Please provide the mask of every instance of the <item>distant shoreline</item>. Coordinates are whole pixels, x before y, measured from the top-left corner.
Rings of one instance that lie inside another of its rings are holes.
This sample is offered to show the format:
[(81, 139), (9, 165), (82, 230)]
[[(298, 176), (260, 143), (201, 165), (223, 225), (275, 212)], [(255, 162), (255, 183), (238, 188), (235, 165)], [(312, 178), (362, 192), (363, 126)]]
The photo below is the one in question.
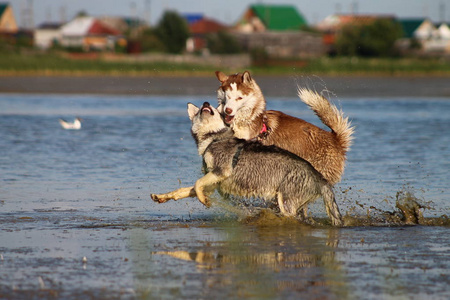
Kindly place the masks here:
[[(192, 76), (175, 74), (175, 75), (166, 74), (162, 76), (34, 76), (0, 76), (0, 93), (62, 94), (100, 94), (123, 95), (176, 95), (180, 96), (205, 95), (215, 96), (215, 92), (219, 84), (213, 73), (209, 76), (196, 74)], [(450, 98), (450, 76), (428, 76), (424, 75), (410, 76), (337, 76), (291, 75), (287, 76), (279, 75), (253, 75), (267, 97), (295, 97), (298, 85), (321, 91), (325, 90), (339, 98), (346, 97), (443, 97)]]

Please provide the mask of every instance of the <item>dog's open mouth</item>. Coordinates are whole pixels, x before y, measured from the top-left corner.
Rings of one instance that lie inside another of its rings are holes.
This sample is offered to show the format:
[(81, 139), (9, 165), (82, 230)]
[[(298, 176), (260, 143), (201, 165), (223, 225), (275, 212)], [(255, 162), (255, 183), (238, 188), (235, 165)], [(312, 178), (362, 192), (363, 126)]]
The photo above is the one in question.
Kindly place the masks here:
[(209, 115), (214, 115), (214, 112), (212, 108), (208, 102), (204, 102), (201, 108), (202, 113), (207, 112), (211, 114)]
[(234, 117), (235, 116), (225, 114), (224, 117), (224, 119), (225, 123), (229, 124), (233, 121)]

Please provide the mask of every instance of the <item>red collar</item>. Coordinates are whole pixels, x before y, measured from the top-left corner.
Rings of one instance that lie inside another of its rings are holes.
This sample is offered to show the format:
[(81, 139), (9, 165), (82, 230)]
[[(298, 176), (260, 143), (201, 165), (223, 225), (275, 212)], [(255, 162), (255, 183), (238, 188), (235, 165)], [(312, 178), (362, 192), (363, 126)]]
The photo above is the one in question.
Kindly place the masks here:
[(258, 140), (263, 140), (267, 138), (271, 131), (271, 128), (267, 126), (266, 122), (268, 121), (264, 119), (262, 127), (257, 137), (255, 138)]
[(261, 135), (265, 134), (268, 130), (267, 126), (264, 122), (261, 130), (259, 134)]

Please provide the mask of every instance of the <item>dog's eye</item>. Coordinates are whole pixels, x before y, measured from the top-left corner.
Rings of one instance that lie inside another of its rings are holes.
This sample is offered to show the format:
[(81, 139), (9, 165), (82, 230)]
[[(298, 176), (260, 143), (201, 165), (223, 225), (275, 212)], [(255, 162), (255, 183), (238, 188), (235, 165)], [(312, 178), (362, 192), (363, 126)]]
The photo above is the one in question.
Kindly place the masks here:
[(236, 99), (237, 101), (242, 100), (242, 97), (239, 97)]

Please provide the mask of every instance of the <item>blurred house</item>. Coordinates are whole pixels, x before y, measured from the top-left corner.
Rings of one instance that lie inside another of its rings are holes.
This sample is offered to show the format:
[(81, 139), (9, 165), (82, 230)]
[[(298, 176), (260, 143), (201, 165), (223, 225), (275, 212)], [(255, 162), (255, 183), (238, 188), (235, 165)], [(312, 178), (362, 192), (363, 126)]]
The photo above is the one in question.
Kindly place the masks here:
[(444, 23), (434, 25), (434, 29), (431, 34), (431, 37), (426, 40), (422, 41), (423, 50), (432, 54), (443, 54), (450, 55), (450, 31), (449, 24)]
[(382, 19), (396, 20), (395, 16), (391, 15), (356, 15), (352, 14), (348, 15), (344, 14), (334, 14), (327, 17), (315, 26), (316, 29), (323, 33), (323, 40), (324, 44), (329, 48), (328, 52), (333, 52), (334, 45), (336, 41), (336, 38), (341, 31), (345, 26), (360, 26), (369, 25), (377, 20)]
[(132, 17), (103, 16), (97, 19), (110, 28), (114, 29), (121, 33), (122, 33), (123, 37), (119, 38), (116, 44), (125, 51), (129, 53), (134, 53), (134, 54), (142, 52), (142, 42), (140, 38), (144, 30), (148, 29), (149, 27), (148, 23), (141, 19)]
[(110, 27), (99, 20), (93, 17), (81, 16), (83, 17), (78, 17), (61, 27), (61, 45), (65, 47), (81, 47), (84, 51), (95, 50), (109, 50), (113, 49), (116, 42), (121, 38), (122, 34), (119, 30)]
[(442, 24), (441, 23), (437, 29), (437, 33), (438, 35), (441, 39), (450, 40), (450, 29), (449, 24), (443, 23)]
[(411, 38), (426, 39), (431, 37), (432, 33), (435, 29), (433, 24), (429, 20), (422, 18), (415, 18), (411, 19), (400, 19), (399, 22), (403, 29), (404, 37), (409, 39)]
[(189, 20), (188, 21), (189, 30), (192, 36), (187, 40), (186, 48), (188, 52), (207, 51), (207, 35), (217, 33), (224, 30), (227, 30), (228, 27), (219, 22), (218, 21), (201, 16), (202, 17)]
[(204, 18), (204, 15), (200, 13), (185, 13), (181, 15), (184, 18), (188, 25), (190, 25)]
[(34, 45), (38, 48), (44, 50), (51, 48), (54, 45), (58, 44), (61, 38), (61, 28), (63, 25), (62, 23), (50, 22), (44, 22), (37, 27), (34, 32)]
[(129, 26), (125, 18), (119, 17), (107, 16), (103, 16), (97, 18), (100, 22), (108, 27), (118, 31), (118, 32), (125, 33), (128, 29), (129, 31)]
[(251, 5), (244, 13), (242, 17), (233, 28), (233, 35), (238, 39), (244, 50), (251, 51), (262, 52), (270, 59), (304, 58), (322, 56), (325, 52), (321, 34), (305, 31), (308, 25), (304, 17), (297, 10), (293, 5), (272, 5), (258, 4), (256, 5)]
[(96, 18), (105, 25), (122, 33), (134, 38), (138, 36), (144, 30), (150, 26), (144, 21), (137, 18), (125, 17), (105, 16), (101, 16), (103, 17)]
[(12, 8), (9, 4), (10, 3), (0, 3), (0, 33), (5, 34), (13, 34), (17, 33), (19, 29), (18, 28), (14, 15)]
[(444, 23), (435, 25), (428, 19), (421, 18), (417, 19), (400, 19), (399, 21), (403, 29), (404, 34), (404, 38), (398, 42), (398, 45), (404, 52), (411, 48), (413, 44), (413, 40), (418, 44), (420, 49), (418, 52), (421, 54), (439, 54), (450, 53), (450, 30), (448, 24)]
[(321, 31), (326, 32), (335, 33), (341, 30), (344, 26), (349, 25), (368, 25), (379, 19), (390, 19), (394, 20), (396, 16), (388, 15), (354, 15), (334, 14), (327, 17), (316, 25), (316, 28)]
[(257, 32), (276, 31), (299, 30), (307, 26), (307, 23), (303, 16), (299, 13), (295, 7), (290, 5), (272, 5), (259, 4), (255, 5), (251, 5), (244, 13), (243, 17), (238, 22), (235, 28), (238, 32), (246, 33)]

